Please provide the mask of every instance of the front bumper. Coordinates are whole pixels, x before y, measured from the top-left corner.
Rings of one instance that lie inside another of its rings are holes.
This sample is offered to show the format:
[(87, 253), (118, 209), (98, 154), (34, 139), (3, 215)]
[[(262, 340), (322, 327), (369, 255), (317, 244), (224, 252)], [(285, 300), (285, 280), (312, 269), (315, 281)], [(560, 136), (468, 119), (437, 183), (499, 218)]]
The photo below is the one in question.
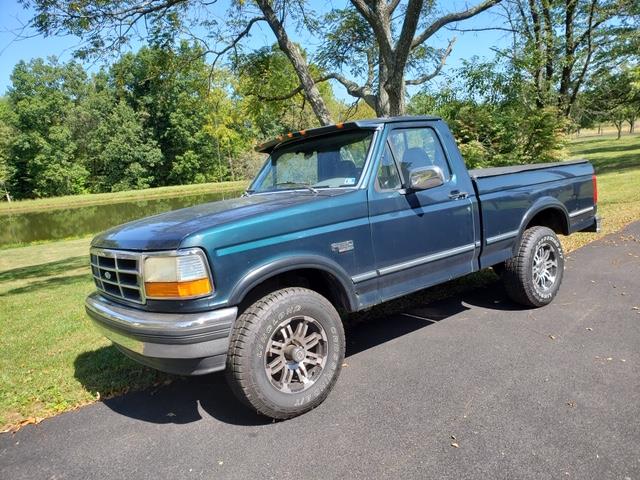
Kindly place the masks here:
[(203, 312), (182, 314), (149, 312), (121, 305), (111, 301), (96, 292), (87, 297), (85, 304), (87, 313), (99, 330), (127, 355), (140, 363), (166, 372), (187, 375), (203, 374), (224, 369), (231, 331), (237, 315), (236, 307)]

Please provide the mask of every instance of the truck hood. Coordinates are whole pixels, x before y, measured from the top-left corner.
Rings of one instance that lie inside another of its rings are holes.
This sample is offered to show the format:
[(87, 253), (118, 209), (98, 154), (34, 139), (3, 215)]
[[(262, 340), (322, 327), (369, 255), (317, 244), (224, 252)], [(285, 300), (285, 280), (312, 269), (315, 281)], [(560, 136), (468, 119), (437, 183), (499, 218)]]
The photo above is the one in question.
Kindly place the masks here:
[(186, 236), (221, 225), (252, 216), (256, 216), (273, 211), (319, 201), (325, 198), (345, 193), (350, 190), (340, 191), (333, 190), (319, 193), (291, 191), (280, 193), (260, 194), (208, 203), (164, 213), (134, 221), (112, 228), (96, 236), (91, 245), (95, 247), (131, 250), (165, 250), (178, 248)]

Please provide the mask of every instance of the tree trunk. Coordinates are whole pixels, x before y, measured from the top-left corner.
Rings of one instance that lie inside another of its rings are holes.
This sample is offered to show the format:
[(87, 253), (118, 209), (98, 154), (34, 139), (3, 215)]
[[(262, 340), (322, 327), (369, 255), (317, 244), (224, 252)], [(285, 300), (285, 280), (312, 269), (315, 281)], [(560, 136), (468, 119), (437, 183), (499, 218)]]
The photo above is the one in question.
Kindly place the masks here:
[(629, 131), (630, 134), (633, 134), (635, 130), (635, 117), (631, 117), (633, 118), (630, 118), (629, 123), (630, 124)]
[(323, 99), (311, 75), (306, 61), (298, 48), (289, 38), (284, 27), (276, 15), (269, 0), (256, 0), (256, 3), (263, 13), (278, 42), (280, 48), (287, 56), (291, 63), (300, 81), (306, 96), (320, 124), (324, 126), (334, 123)]
[(558, 104), (567, 117), (570, 109), (569, 91), (571, 83), (571, 76), (574, 63), (573, 59), (574, 37), (574, 20), (577, 4), (577, 0), (566, 0), (566, 7), (564, 19), (564, 41), (565, 45), (563, 63), (560, 80)]
[(553, 86), (554, 60), (554, 42), (553, 25), (550, 8), (549, 0), (541, 0), (544, 21), (545, 67), (545, 94), (548, 95)]
[(617, 132), (617, 137), (618, 141), (621, 137), (622, 127), (622, 121), (614, 121), (614, 125), (616, 126)]
[(389, 107), (388, 116), (394, 117), (404, 115), (405, 111), (404, 90), (404, 79), (401, 75), (398, 79), (394, 76), (382, 87), (386, 92), (389, 100), (388, 103)]
[(534, 42), (536, 53), (538, 56), (535, 60), (535, 72), (533, 72), (534, 81), (536, 92), (536, 107), (540, 109), (544, 107), (545, 94), (544, 81), (544, 74), (542, 64), (544, 56), (544, 52), (542, 42), (542, 29), (541, 22), (536, 2), (535, 0), (529, 0), (529, 7), (531, 15), (534, 37)]
[(389, 97), (386, 90), (382, 87), (386, 83), (388, 76), (388, 71), (386, 65), (383, 60), (380, 54), (379, 63), (379, 69), (378, 67), (379, 74), (378, 91), (376, 97), (376, 115), (379, 117), (388, 117), (390, 113)]

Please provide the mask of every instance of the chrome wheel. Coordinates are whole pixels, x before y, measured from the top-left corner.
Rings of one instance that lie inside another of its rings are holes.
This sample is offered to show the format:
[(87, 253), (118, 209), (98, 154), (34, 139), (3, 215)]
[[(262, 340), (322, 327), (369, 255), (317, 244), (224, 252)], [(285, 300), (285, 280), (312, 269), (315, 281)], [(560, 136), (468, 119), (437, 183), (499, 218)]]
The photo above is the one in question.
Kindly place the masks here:
[(537, 249), (534, 255), (533, 262), (533, 282), (537, 290), (542, 293), (547, 293), (553, 288), (558, 274), (558, 263), (553, 246), (548, 243), (542, 243)]
[(311, 387), (319, 377), (326, 364), (327, 358), (327, 336), (323, 327), (314, 319), (308, 316), (296, 316), (285, 320), (276, 327), (267, 345), (264, 365), (267, 376), (274, 387), (278, 390), (285, 393), (299, 393)]

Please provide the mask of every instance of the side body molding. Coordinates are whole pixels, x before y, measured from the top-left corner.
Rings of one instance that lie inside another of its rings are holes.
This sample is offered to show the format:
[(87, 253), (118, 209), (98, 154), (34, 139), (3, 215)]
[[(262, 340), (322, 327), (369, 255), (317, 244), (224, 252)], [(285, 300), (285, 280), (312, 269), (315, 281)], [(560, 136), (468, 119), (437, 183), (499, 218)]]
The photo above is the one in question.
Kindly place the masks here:
[(337, 263), (327, 258), (317, 255), (292, 255), (268, 262), (252, 270), (241, 279), (234, 287), (229, 297), (228, 304), (233, 305), (239, 304), (252, 289), (267, 280), (280, 274), (292, 271), (306, 269), (314, 269), (322, 271), (331, 275), (338, 283), (342, 289), (348, 302), (348, 306), (351, 311), (356, 311), (358, 308), (358, 300), (352, 279), (342, 267)]

